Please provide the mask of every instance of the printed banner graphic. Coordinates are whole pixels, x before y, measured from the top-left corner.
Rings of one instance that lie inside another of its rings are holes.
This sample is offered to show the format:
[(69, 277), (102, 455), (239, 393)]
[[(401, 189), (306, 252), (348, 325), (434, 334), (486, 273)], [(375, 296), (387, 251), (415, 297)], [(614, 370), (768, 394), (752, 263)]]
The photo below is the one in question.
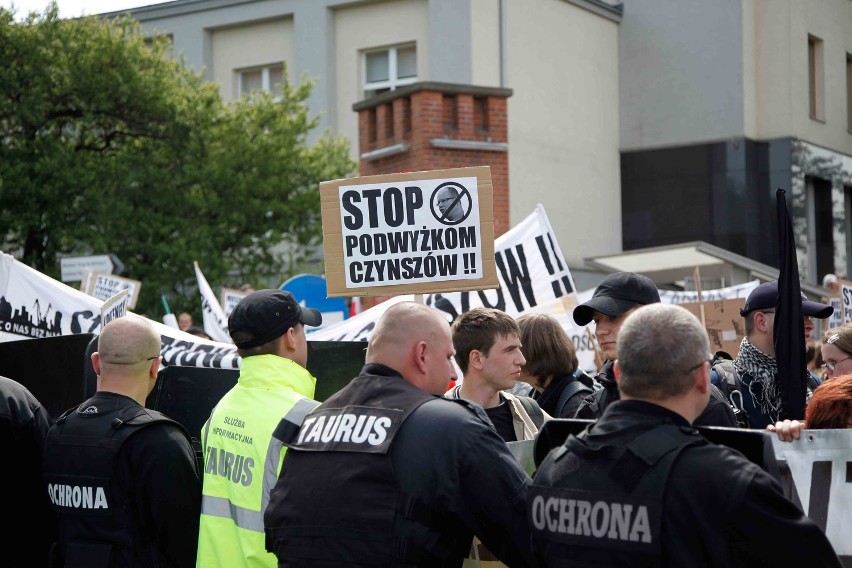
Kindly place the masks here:
[[(20, 262), (10, 255), (0, 252), (0, 342), (85, 333), (99, 334), (102, 326), (102, 310), (105, 302), (48, 277)], [(156, 321), (150, 320), (162, 339), (161, 353), (165, 365), (176, 365), (235, 369), (239, 368), (240, 359), (234, 345), (202, 339)], [(123, 309), (114, 312), (109, 304), (104, 315), (109, 318), (118, 316)]]

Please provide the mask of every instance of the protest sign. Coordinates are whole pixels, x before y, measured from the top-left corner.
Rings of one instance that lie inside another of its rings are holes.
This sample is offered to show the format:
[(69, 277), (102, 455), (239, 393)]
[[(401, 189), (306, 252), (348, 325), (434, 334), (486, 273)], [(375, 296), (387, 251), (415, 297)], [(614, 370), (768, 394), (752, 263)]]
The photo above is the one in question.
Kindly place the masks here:
[(842, 326), (843, 322), (844, 311), (843, 308), (841, 296), (833, 296), (829, 297), (823, 298), (824, 303), (831, 305), (834, 311), (830, 317), (826, 321), (826, 329)]
[(842, 320), (843, 324), (852, 322), (852, 282), (845, 280), (840, 280), (840, 295), (842, 310)]
[(102, 326), (106, 325), (111, 321), (115, 319), (126, 315), (128, 308), (128, 300), (129, 294), (127, 289), (123, 289), (110, 298), (105, 301), (101, 307), (101, 314)]
[(84, 271), (81, 282), (81, 290), (94, 297), (101, 300), (107, 300), (122, 290), (128, 290), (128, 297), (127, 308), (134, 309), (141, 289), (141, 283), (140, 281), (113, 275), (110, 273), (97, 273), (89, 271)]
[(320, 184), (328, 296), (372, 296), (494, 289), (498, 286), (494, 257), (493, 222), (493, 191), (489, 166), (372, 176), (324, 182)]
[(679, 304), (688, 310), (701, 320), (708, 332), (712, 352), (724, 351), (736, 358), (739, 352), (740, 345), (744, 336), (744, 321), (739, 311), (744, 305), (744, 299), (729, 299)]
[(226, 319), (230, 316), (230, 314), (239, 302), (250, 293), (237, 289), (222, 287), (220, 293), (220, 301), (223, 314)]

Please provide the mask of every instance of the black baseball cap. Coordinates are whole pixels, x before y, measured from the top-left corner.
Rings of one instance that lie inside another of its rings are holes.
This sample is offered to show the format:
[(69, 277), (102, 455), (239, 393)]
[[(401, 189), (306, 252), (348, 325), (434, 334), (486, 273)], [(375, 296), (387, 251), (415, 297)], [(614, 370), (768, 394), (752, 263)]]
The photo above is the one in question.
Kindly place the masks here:
[(321, 312), (313, 308), (302, 307), (290, 292), (278, 289), (263, 289), (251, 293), (240, 301), (229, 316), (228, 323), (229, 333), (237, 348), (246, 349), (262, 345), (286, 333), (288, 329), (300, 323), (315, 327), (322, 324)]
[[(744, 317), (754, 311), (771, 309), (775, 308), (778, 302), (778, 280), (764, 283), (759, 285), (751, 292), (746, 300), (744, 307), (740, 310), (740, 314)], [(806, 295), (802, 293), (802, 312), (804, 316), (811, 316), (820, 319), (824, 319), (829, 317), (833, 314), (834, 310), (833, 306), (809, 300)]]
[(619, 316), (635, 306), (657, 303), (661, 301), (657, 287), (649, 277), (631, 272), (619, 272), (607, 276), (596, 289), (591, 299), (587, 302), (576, 307), (573, 312), (573, 318), (577, 325), (585, 326), (592, 321), (594, 310), (612, 317)]

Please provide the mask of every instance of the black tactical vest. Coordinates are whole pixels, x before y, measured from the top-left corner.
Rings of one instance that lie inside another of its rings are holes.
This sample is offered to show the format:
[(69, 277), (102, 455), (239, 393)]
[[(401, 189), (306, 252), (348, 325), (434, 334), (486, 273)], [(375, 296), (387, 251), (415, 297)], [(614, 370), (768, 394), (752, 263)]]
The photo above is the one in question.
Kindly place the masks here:
[(432, 509), (417, 499), (403, 492), (395, 479), (391, 457), (393, 441), (403, 423), (417, 407), (437, 397), (413, 386), (400, 377), (361, 375), (306, 417), (287, 452), (280, 476), (265, 514), (266, 548), (290, 567), (367, 564), (381, 566), (443, 566), (466, 555), (470, 546), (469, 532), (455, 517)]
[(122, 445), (128, 438), (145, 426), (160, 422), (172, 423), (191, 439), (182, 426), (159, 413), (130, 402), (125, 406), (98, 412), (91, 400), (63, 414), (49, 432), (45, 448), (44, 473), (51, 501), (60, 519), (61, 551), (65, 568), (96, 568), (158, 566), (162, 564), (152, 543), (138, 523), (129, 495), (118, 488), (115, 477), (117, 456)]
[(564, 445), (552, 451), (539, 467), (528, 495), (528, 517), (538, 555), (546, 559), (548, 566), (612, 566), (653, 567), (661, 564), (661, 530), (663, 497), (670, 470), (680, 452), (688, 447), (707, 443), (694, 429), (673, 424), (643, 424), (639, 423), (619, 437), (607, 439), (606, 443), (590, 442), (582, 432), (578, 437), (570, 437)]

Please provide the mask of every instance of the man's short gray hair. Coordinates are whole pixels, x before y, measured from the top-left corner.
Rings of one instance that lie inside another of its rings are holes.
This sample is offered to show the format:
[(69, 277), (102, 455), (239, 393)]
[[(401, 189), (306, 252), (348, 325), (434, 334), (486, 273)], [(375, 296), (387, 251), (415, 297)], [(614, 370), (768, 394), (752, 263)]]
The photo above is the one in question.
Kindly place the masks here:
[(637, 398), (652, 399), (665, 399), (686, 392), (692, 384), (692, 375), (697, 366), (709, 358), (710, 348), (708, 334), (697, 317), (684, 308), (673, 304), (652, 304), (641, 307), (628, 316), (620, 330), (618, 340), (618, 362), (620, 369), (619, 389), (626, 395)]

